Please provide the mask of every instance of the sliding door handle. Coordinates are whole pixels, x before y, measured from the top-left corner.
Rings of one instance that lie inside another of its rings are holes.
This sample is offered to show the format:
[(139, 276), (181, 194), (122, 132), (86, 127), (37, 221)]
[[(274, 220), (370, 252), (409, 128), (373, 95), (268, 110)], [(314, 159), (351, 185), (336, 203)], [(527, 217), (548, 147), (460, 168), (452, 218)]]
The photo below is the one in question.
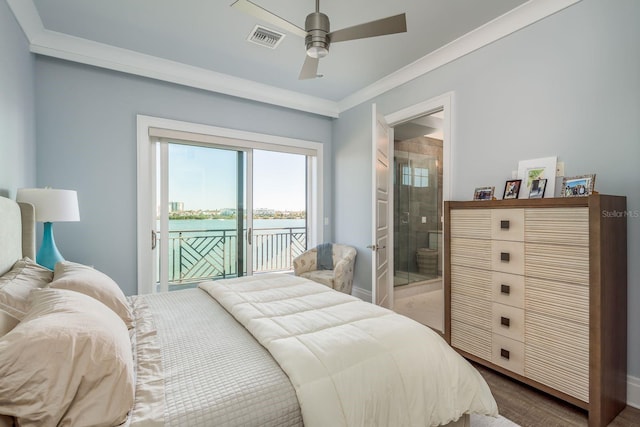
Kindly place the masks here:
[(151, 250), (155, 250), (155, 249), (157, 245), (157, 233), (153, 230), (151, 230)]
[(247, 241), (248, 245), (251, 245), (252, 243), (252, 228), (249, 228), (247, 231)]

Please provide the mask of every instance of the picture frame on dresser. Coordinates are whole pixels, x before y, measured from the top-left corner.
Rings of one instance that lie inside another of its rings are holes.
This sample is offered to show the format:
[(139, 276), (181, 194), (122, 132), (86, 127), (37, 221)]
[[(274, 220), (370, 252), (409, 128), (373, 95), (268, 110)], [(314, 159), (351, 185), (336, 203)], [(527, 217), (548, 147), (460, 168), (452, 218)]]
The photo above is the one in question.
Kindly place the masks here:
[(518, 198), (522, 181), (521, 179), (510, 180), (506, 181), (503, 195), (503, 199), (516, 199)]
[(555, 182), (557, 163), (557, 156), (525, 160), (519, 161), (518, 166), (517, 178), (523, 180), (521, 187), (521, 191), (522, 193), (519, 198), (522, 199), (526, 198), (531, 189), (532, 181), (539, 179), (547, 179), (547, 197), (553, 197), (555, 190)]
[(583, 197), (591, 195), (594, 191), (595, 181), (596, 174), (588, 174), (571, 177), (563, 177), (562, 191), (561, 193), (562, 197)]
[(539, 179), (532, 181), (531, 186), (529, 193), (529, 199), (540, 199), (544, 197), (546, 187), (547, 179)]
[(474, 194), (473, 200), (492, 200), (494, 195), (495, 187), (490, 186), (492, 187), (479, 187), (475, 189)]

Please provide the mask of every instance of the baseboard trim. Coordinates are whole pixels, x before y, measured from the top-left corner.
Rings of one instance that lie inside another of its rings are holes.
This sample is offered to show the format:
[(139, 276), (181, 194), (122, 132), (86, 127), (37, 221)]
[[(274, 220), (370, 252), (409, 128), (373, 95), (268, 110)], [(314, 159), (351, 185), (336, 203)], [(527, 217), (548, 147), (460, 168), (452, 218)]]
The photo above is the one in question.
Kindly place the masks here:
[(631, 376), (627, 376), (627, 405), (631, 406), (635, 408), (640, 409), (640, 378), (635, 377)]
[(361, 288), (357, 286), (353, 286), (351, 294), (356, 297), (357, 297), (366, 302), (372, 302), (372, 292), (369, 290)]

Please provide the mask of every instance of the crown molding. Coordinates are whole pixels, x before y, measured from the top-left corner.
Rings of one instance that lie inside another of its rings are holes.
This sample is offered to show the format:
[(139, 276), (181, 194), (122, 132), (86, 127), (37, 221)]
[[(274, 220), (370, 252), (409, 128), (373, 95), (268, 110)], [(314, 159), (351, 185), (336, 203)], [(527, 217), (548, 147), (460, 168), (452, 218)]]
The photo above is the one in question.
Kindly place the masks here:
[(410, 64), (392, 73), (370, 85), (344, 98), (338, 102), (339, 112), (343, 112), (364, 102), (402, 85), (459, 58), (521, 29), (574, 4), (582, 0), (531, 0), (485, 24)]
[(96, 42), (45, 29), (33, 0), (6, 0), (29, 42), (31, 52), (39, 54), (173, 83), (255, 101), (334, 118), (338, 118), (340, 113), (404, 84), (448, 63), (572, 5), (582, 0), (531, 0), (450, 43), (337, 102), (244, 79)]
[(184, 64), (97, 42), (45, 29), (32, 0), (6, 0), (29, 41), (31, 52), (38, 54), (90, 65), (196, 88), (241, 98), (331, 117), (338, 117), (337, 102), (304, 94), (209, 70)]

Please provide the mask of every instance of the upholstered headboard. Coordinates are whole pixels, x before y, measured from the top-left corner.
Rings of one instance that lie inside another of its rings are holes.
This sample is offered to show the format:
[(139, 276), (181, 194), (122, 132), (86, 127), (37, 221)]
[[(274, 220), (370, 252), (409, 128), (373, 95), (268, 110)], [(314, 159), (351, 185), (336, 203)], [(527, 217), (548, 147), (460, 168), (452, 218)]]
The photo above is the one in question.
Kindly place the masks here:
[(35, 260), (35, 214), (33, 205), (24, 203), (17, 203), (10, 199), (4, 197), (0, 197), (0, 275), (6, 273), (19, 258), (28, 257)]

